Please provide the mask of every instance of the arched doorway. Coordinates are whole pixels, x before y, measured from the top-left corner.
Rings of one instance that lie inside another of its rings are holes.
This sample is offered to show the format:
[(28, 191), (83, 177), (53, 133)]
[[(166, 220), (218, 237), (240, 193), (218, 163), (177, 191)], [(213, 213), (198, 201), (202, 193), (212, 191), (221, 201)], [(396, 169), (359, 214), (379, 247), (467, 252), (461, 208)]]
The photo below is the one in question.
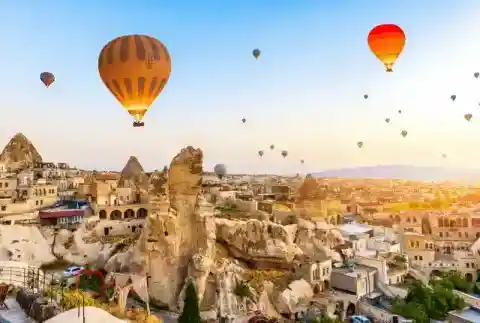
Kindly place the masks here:
[(128, 209), (126, 210), (125, 210), (124, 214), (124, 218), (126, 219), (133, 218), (135, 217), (135, 213), (132, 209)]
[(465, 276), (465, 278), (468, 282), (472, 282), (473, 280), (473, 275), (471, 273), (467, 273)]
[(356, 310), (355, 305), (353, 303), (349, 303), (349, 305), (347, 307), (346, 313), (347, 317), (354, 315)]
[(99, 218), (102, 219), (107, 219), (107, 212), (104, 210), (100, 210), (99, 214)]
[(122, 212), (118, 210), (115, 210), (111, 212), (110, 217), (111, 220), (121, 220), (122, 218)]
[(430, 275), (431, 278), (436, 277), (441, 277), (442, 275), (441, 271), (435, 269), (434, 271), (433, 269)]
[(148, 212), (145, 208), (141, 208), (137, 210), (137, 218), (146, 218), (148, 214)]
[(330, 284), (328, 280), (325, 280), (323, 283), (323, 290), (326, 291), (330, 289)]

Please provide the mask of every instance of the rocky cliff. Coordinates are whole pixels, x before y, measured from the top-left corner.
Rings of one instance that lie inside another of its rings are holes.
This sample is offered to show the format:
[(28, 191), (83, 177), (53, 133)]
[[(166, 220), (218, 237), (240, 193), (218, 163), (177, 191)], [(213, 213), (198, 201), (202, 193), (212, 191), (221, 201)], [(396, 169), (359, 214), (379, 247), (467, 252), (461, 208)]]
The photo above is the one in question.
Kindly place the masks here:
[(150, 275), (150, 294), (153, 299), (174, 308), (178, 306), (178, 297), (181, 293), (186, 280), (192, 278), (196, 281), (198, 293), (201, 301), (205, 290), (206, 282), (212, 266), (215, 253), (215, 223), (213, 215), (213, 206), (206, 202), (200, 192), (203, 169), (203, 154), (201, 150), (188, 147), (180, 152), (172, 161), (169, 169), (168, 180), (165, 184), (165, 194), (152, 200), (153, 209), (147, 220), (146, 226), (136, 246), (125, 253), (116, 255), (106, 263), (106, 269), (110, 271), (128, 271)]
[(121, 187), (130, 187), (142, 189), (147, 190), (149, 185), (149, 180), (143, 168), (138, 160), (136, 156), (131, 156), (125, 166), (121, 172), (120, 177), (118, 184)]
[(31, 167), (38, 162), (42, 162), (42, 158), (32, 143), (21, 133), (17, 133), (9, 142), (5, 147), (0, 155), (0, 161), (5, 163), (7, 167), (13, 170), (29, 167)]

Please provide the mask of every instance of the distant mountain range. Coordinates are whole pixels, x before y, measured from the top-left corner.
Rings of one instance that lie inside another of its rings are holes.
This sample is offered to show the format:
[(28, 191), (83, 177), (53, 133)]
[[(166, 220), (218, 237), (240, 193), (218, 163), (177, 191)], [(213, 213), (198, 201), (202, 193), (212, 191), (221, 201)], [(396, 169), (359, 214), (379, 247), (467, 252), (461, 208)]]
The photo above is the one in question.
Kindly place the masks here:
[(404, 165), (380, 165), (376, 166), (370, 166), (351, 168), (337, 169), (311, 174), (315, 177), (329, 177), (352, 178), (367, 178), (390, 179), (400, 179), (418, 181), (456, 181), (472, 183), (476, 183), (480, 178), (480, 170), (466, 169), (459, 169), (435, 167), (431, 167)]

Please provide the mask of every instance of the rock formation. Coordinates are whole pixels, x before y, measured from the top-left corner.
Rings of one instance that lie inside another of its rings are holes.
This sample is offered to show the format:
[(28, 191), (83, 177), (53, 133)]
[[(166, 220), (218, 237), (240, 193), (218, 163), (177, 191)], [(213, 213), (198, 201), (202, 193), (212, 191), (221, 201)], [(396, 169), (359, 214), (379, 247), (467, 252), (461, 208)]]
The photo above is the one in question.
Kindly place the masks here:
[(42, 158), (32, 143), (21, 133), (17, 133), (9, 142), (5, 147), (0, 155), (0, 161), (5, 163), (8, 168), (15, 170), (34, 166), (35, 163), (42, 162)]
[(294, 238), (284, 226), (268, 221), (261, 221), (254, 219), (246, 221), (237, 221), (220, 218), (216, 218), (216, 232), (217, 240), (226, 246), (234, 257), (239, 258), (257, 268), (288, 268), (294, 257), (303, 253), (301, 249), (294, 243)]
[(148, 189), (149, 181), (148, 177), (145, 172), (143, 168), (138, 160), (136, 156), (131, 156), (125, 166), (121, 172), (120, 177), (118, 184), (121, 187), (131, 187), (135, 188), (144, 189), (144, 190)]
[(215, 253), (215, 223), (213, 215), (213, 206), (206, 202), (200, 192), (203, 169), (203, 154), (201, 150), (188, 147), (180, 152), (172, 161), (169, 170), (166, 194), (158, 197), (152, 201), (153, 209), (147, 220), (147, 224), (136, 246), (125, 253), (116, 255), (106, 263), (106, 269), (110, 271), (128, 271), (151, 275), (149, 290), (152, 299), (175, 308), (178, 304), (178, 298), (186, 280), (191, 278), (195, 280), (200, 300), (203, 296)]

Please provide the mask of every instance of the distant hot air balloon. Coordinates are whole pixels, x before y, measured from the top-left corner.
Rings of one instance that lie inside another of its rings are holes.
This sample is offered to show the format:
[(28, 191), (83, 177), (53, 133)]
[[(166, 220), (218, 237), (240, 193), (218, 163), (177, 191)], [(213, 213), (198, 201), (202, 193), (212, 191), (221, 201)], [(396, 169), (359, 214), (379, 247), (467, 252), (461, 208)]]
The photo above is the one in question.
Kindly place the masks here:
[(368, 94), (364, 94), (364, 99), (368, 99), (369, 95), (368, 97)]
[(243, 118), (241, 119), (242, 123), (246, 123), (246, 118)]
[(398, 26), (394, 24), (383, 24), (375, 27), (369, 32), (367, 40), (371, 51), (385, 66), (387, 72), (393, 72), (392, 68), (404, 48), (406, 39), (404, 31)]
[(402, 114), (402, 110), (398, 110), (398, 113), (401, 114)]
[(258, 154), (261, 158), (262, 156), (263, 158), (264, 152), (263, 150), (259, 150), (258, 153)]
[(305, 161), (302, 159), (300, 160), (301, 164), (304, 164)]
[(227, 169), (225, 165), (223, 164), (218, 164), (214, 166), (214, 172), (219, 179), (222, 179), (227, 173)]
[(474, 75), (474, 77), (478, 79), (480, 75), (480, 73), (479, 72), (475, 72)]
[(360, 148), (362, 148), (364, 144), (362, 141), (358, 141), (357, 143), (357, 147)]
[(469, 114), (465, 114), (464, 117), (466, 121), (471, 121), (471, 120), (473, 116), (472, 114), (468, 113)]
[(443, 158), (446, 158), (447, 156), (444, 152), (442, 155)]
[(115, 97), (135, 120), (133, 124), (136, 127), (145, 125), (142, 121), (146, 113), (154, 101), (162, 91), (167, 83), (171, 72), (171, 64), (170, 55), (166, 47), (158, 40), (150, 36), (144, 35), (126, 35), (114, 39), (104, 46), (100, 53), (98, 61), (98, 68), (100, 76), (105, 85)]
[(281, 154), (284, 158), (288, 156), (288, 151), (284, 150), (281, 152)]
[(47, 88), (52, 84), (55, 82), (55, 78), (54, 74), (53, 74), (49, 72), (42, 72), (40, 75), (40, 79), (44, 84)]
[(252, 53), (256, 60), (257, 59), (258, 59), (261, 53), (262, 52), (258, 49), (254, 49), (252, 52)]
[(451, 97), (450, 97), (452, 101), (455, 101), (456, 99), (456, 95), (451, 95)]
[(408, 131), (404, 130), (402, 132), (401, 130), (401, 134), (404, 138), (408, 135)]
[(386, 118), (385, 121), (387, 123), (389, 123), (390, 122), (390, 118)]
[(271, 146), (270, 144), (270, 150), (273, 150), (275, 147), (276, 146), (272, 144)]

